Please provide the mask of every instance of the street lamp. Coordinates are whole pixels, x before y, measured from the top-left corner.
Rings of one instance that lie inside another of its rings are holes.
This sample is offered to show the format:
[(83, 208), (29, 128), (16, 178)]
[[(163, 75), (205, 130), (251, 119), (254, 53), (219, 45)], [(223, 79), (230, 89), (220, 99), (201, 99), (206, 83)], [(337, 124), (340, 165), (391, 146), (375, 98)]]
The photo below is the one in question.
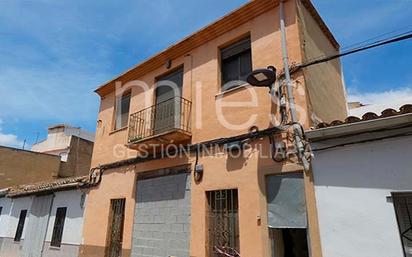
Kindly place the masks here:
[(276, 79), (276, 68), (272, 66), (267, 67), (269, 68), (263, 69), (258, 69), (253, 71), (248, 75), (247, 80), (248, 83), (253, 86), (260, 87), (267, 87), (271, 88), (274, 83), (275, 83)]

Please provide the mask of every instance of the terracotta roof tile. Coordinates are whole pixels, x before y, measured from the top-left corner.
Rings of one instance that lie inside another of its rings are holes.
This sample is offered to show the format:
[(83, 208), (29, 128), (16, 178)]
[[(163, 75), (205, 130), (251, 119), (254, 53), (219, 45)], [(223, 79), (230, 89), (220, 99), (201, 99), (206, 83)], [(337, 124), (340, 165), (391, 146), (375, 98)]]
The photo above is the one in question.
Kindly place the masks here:
[(51, 191), (57, 191), (70, 189), (75, 188), (80, 188), (89, 185), (89, 176), (82, 176), (80, 177), (74, 177), (56, 180), (52, 181), (42, 182), (37, 183), (28, 185), (21, 185), (10, 188), (7, 194), (7, 197), (17, 197)]
[(412, 113), (412, 104), (407, 104), (405, 105), (404, 105), (401, 107), (400, 108), (401, 113), (404, 114), (408, 113)]
[(365, 121), (373, 120), (377, 119), (382, 118), (397, 116), (399, 115), (412, 113), (412, 104), (407, 104), (400, 107), (399, 111), (390, 108), (386, 109), (379, 115), (375, 113), (371, 112), (365, 113), (362, 117), (362, 119), (354, 116), (350, 116), (345, 119), (345, 121), (337, 120), (333, 121), (330, 123), (321, 123), (316, 126), (317, 130), (318, 129), (337, 126), (347, 124), (355, 123)]

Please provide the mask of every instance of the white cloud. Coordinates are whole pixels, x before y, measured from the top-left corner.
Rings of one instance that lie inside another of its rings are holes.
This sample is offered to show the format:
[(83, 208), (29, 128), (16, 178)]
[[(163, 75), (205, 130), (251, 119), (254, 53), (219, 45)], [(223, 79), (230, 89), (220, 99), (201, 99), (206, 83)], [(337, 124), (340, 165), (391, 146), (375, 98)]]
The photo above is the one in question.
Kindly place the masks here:
[(385, 109), (390, 108), (397, 110), (404, 104), (412, 104), (412, 88), (401, 88), (397, 89), (388, 91), (372, 93), (350, 93), (348, 97), (349, 102), (360, 102), (366, 105), (362, 107), (350, 110), (350, 115), (360, 117), (367, 112), (373, 112), (379, 114)]
[(0, 118), (0, 145), (2, 146), (6, 146), (20, 148), (23, 146), (23, 141), (20, 141), (16, 135), (12, 134), (6, 134), (2, 132), (2, 128), (3, 122)]

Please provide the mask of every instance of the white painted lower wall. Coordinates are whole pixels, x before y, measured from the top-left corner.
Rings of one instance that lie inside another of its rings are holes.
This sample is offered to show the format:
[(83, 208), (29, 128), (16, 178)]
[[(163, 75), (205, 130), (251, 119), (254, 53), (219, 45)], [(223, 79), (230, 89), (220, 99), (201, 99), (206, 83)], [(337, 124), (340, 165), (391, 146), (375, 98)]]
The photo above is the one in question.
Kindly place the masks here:
[(62, 239), (62, 243), (65, 244), (80, 245), (82, 241), (82, 237), (83, 219), (85, 203), (82, 204), (82, 199), (83, 192), (73, 190), (71, 191), (56, 192), (53, 201), (46, 238), (47, 243), (51, 241), (55, 219), (56, 212), (58, 207), (67, 207), (67, 210)]
[[(76, 190), (55, 192), (52, 204), (45, 242), (43, 256), (44, 257), (64, 256), (69, 257), (77, 257), (79, 248), (82, 241), (83, 220), (84, 210), (87, 198), (84, 192)], [(0, 218), (0, 257), (8, 257), (21, 256), (21, 247), (24, 241), (29, 214), (27, 215), (23, 231), (22, 240), (20, 243), (13, 242), (17, 227), (21, 210), (25, 209), (29, 212), (34, 197), (24, 197), (22, 198), (0, 198), (0, 205), (3, 209)], [(67, 207), (66, 215), (62, 239), (62, 246), (59, 248), (50, 247), (50, 242), (52, 237), (57, 207)]]
[[(3, 236), (10, 238), (14, 238), (15, 236), (17, 226), (19, 221), (20, 213), (23, 209), (29, 211), (31, 206), (32, 201), (32, 197), (22, 197), (24, 198), (13, 199), (9, 199), (7, 200), (11, 200), (11, 207), (7, 216), (5, 212), (4, 211), (6, 222), (7, 223), (5, 223), (7, 227), (5, 230), (5, 235)], [(25, 235), (25, 228), (24, 226), (21, 239), (23, 240)], [(27, 224), (27, 219), (28, 215), (27, 214), (25, 224)]]
[(8, 226), (10, 218), (10, 216), (9, 216), (12, 204), (12, 200), (8, 198), (3, 198), (0, 198), (0, 207), (2, 207), (2, 211), (0, 217), (0, 237), (2, 238), (7, 236), (8, 234)]
[(396, 139), (385, 140), (347, 146), (316, 152), (313, 162), (313, 169), (315, 189), (323, 257), (404, 257), (393, 204), (387, 197), (393, 192), (400, 191), (412, 191), (412, 137), (404, 137)]

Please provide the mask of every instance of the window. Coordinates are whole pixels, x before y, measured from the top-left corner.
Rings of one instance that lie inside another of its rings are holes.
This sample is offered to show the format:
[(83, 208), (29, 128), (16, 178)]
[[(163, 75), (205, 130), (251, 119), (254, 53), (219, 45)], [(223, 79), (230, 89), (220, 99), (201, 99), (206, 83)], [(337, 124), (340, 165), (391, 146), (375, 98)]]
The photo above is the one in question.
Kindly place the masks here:
[(67, 209), (66, 207), (59, 207), (61, 208), (57, 208), (56, 213), (55, 220), (52, 237), (51, 244), (51, 246), (56, 247), (60, 247), (61, 245), (62, 238), (65, 220)]
[(248, 37), (232, 45), (221, 50), (221, 60), (222, 86), (224, 86), (224, 91), (234, 87), (239, 86), (239, 84), (230, 85), (229, 87), (226, 83), (237, 80), (242, 81), (246, 81), (247, 76), (249, 75), (252, 70), (251, 42), (250, 37)]
[(405, 257), (412, 257), (412, 193), (393, 193), (393, 200), (399, 228), (400, 236), (402, 241)]
[(235, 188), (234, 190), (220, 190), (207, 192), (208, 207), (209, 245), (209, 256), (215, 257), (220, 256), (219, 251), (223, 251), (228, 254), (236, 256), (235, 252), (239, 252), (239, 230), (238, 207), (238, 192)]
[(21, 210), (19, 218), (19, 220), (17, 228), (14, 239), (15, 242), (20, 242), (22, 235), (24, 227), (26, 217), (27, 213), (27, 210)]
[(0, 206), (0, 215), (1, 217), (3, 207)]
[(131, 91), (128, 91), (116, 100), (116, 113), (115, 126), (115, 130), (117, 130), (125, 127), (128, 125), (129, 113), (131, 97)]
[(125, 205), (125, 199), (111, 199), (109, 222), (107, 237), (107, 243), (108, 247), (106, 248), (106, 252), (105, 257), (120, 257), (122, 251), (123, 229), (124, 225)]

